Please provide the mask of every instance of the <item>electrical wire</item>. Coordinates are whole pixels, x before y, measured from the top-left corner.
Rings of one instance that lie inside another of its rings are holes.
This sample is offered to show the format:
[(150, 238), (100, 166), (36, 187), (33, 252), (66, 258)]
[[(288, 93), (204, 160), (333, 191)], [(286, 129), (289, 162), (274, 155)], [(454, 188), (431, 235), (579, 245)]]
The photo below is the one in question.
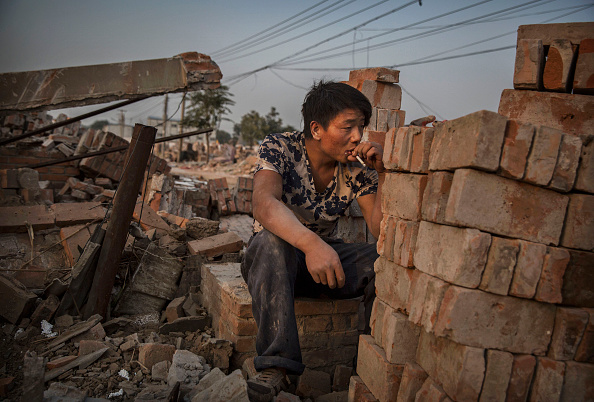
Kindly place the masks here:
[(259, 68), (245, 73), (230, 77), (229, 80), (234, 83), (236, 83), (251, 75), (279, 64), (288, 59), (296, 56), (337, 38), (355, 30), (370, 23), (392, 14), (414, 4), (417, 4), (418, 0), (413, 0), (401, 6), (375, 17), (360, 24), (355, 27), (342, 32), (308, 47), (268, 65)]
[[(532, 0), (521, 5), (510, 7), (505, 9), (475, 17), (459, 22), (447, 25), (445, 28), (440, 28), (432, 29), (424, 33), (418, 34), (414, 34), (393, 40), (382, 42), (371, 46), (367, 48), (359, 48), (354, 51), (358, 53), (363, 51), (376, 50), (409, 40), (416, 40), (442, 33), (447, 29), (455, 28), (468, 23), (468, 22), (480, 20), (484, 18), (502, 13), (520, 7), (539, 2), (542, 0)], [(351, 54), (352, 50), (340, 52), (331, 54), (327, 54), (321, 57), (315, 58), (310, 58), (314, 55), (310, 55), (309, 58), (295, 60), (289, 63), (284, 63), (283, 66), (314, 62)], [(548, 0), (552, 2), (557, 0)], [(489, 2), (493, 0), (485, 0)]]
[[(266, 50), (277, 47), (281, 45), (303, 37), (313, 33), (319, 32), (320, 28), (314, 28), (314, 29), (272, 45), (244, 55), (240, 55), (220, 62), (224, 62), (231, 61), (241, 58), (248, 57)], [(350, 14), (327, 24), (322, 28), (326, 28), (369, 10), (391, 0), (381, 0), (381, 1)], [(320, 15), (319, 18), (323, 17), (325, 15)]]
[[(243, 51), (258, 45), (269, 40), (270, 36), (275, 38), (279, 36), (295, 30), (302, 27), (303, 25), (308, 24), (341, 8), (356, 1), (357, 0), (350, 0), (347, 4), (339, 5), (341, 3), (346, 0), (340, 0), (323, 9), (316, 12), (316, 13), (306, 17), (301, 20), (295, 21), (292, 25), (273, 32), (262, 38), (254, 41), (248, 45), (242, 47), (240, 51)], [(227, 56), (231, 56), (229, 51), (223, 54), (216, 57), (223, 58)], [(330, 9), (336, 5), (338, 6), (334, 9)], [(327, 13), (322, 13), (323, 11), (327, 11)], [(306, 20), (311, 19), (310, 22)]]
[(439, 120), (444, 120), (439, 114), (427, 105), (426, 104), (422, 102), (411, 93), (403, 87), (401, 83), (399, 85), (403, 92), (404, 92), (412, 98), (427, 115), (432, 114), (436, 116)]
[(320, 2), (278, 23), (257, 33), (250, 36), (239, 41), (235, 43), (222, 48), (217, 51), (212, 52), (212, 56), (217, 56), (228, 49), (233, 47), (237, 47), (254, 38), (289, 21), (315, 8), (330, 0), (324, 0)]

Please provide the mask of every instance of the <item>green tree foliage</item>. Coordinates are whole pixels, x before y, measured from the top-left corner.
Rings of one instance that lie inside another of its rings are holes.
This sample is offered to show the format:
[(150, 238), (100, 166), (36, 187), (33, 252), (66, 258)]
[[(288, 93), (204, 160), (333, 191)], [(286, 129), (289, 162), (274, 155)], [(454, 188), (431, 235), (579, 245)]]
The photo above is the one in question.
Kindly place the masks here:
[(236, 103), (230, 98), (234, 95), (229, 92), (229, 88), (223, 84), (219, 88), (215, 89), (197, 91), (190, 95), (190, 105), (183, 120), (183, 124), (187, 126), (192, 126), (199, 129), (212, 127), (213, 128), (218, 128), (222, 120), (228, 120), (223, 116), (231, 112), (229, 107)]
[(91, 124), (90, 128), (93, 129), (98, 130), (102, 130), (104, 126), (108, 125), (110, 121), (106, 120), (96, 120)]
[(216, 134), (216, 138), (219, 143), (222, 144), (228, 143), (230, 142), (232, 137), (231, 134), (226, 131), (222, 130), (217, 130)]
[(278, 133), (288, 131), (295, 131), (291, 125), (283, 126), (282, 120), (279, 115), (275, 107), (271, 107), (270, 111), (266, 116), (262, 116), (257, 112), (253, 110), (243, 116), (240, 123), (234, 126), (234, 132), (241, 135), (245, 142), (250, 146), (259, 141), (263, 140), (269, 133)]

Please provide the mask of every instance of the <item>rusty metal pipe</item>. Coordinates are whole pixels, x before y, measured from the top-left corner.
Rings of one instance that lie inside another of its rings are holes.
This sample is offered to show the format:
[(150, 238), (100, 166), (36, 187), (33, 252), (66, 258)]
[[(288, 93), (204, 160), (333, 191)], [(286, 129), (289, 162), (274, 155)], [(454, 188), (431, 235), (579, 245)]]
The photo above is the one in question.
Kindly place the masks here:
[(90, 117), (134, 103), (149, 98), (146, 96), (141, 98), (129, 100), (110, 106), (109, 106), (87, 113), (59, 122), (54, 123), (44, 127), (13, 137), (2, 140), (0, 140), (0, 146), (4, 145), (24, 139), (38, 134), (44, 132), (70, 124)]
[(109, 319), (109, 303), (123, 249), (125, 245), (130, 224), (138, 195), (144, 176), (145, 167), (149, 158), (156, 134), (157, 128), (136, 124), (130, 146), (125, 158), (126, 166), (114, 200), (112, 211), (99, 257), (88, 300), (83, 313), (85, 319), (95, 314), (99, 314), (105, 319)]

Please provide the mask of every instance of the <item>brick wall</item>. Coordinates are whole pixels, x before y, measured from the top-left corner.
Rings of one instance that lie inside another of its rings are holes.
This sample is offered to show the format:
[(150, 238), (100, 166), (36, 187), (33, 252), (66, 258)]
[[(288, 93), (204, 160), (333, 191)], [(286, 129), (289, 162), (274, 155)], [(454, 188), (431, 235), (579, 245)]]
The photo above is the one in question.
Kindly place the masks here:
[[(372, 312), (372, 335), (360, 337), (357, 373), (362, 381), (351, 381), (353, 400), (371, 400), (360, 390), (363, 384), (379, 401), (448, 400), (468, 401), (475, 400), (591, 400), (594, 396), (594, 340), (592, 336), (594, 301), (594, 180), (592, 173), (592, 129), (577, 133), (560, 124), (554, 127), (540, 126), (534, 122), (562, 121), (578, 102), (589, 105), (592, 97), (567, 93), (562, 108), (531, 108), (530, 100), (549, 94), (535, 91), (546, 86), (536, 86), (514, 91), (523, 99), (521, 110), (533, 110), (528, 118), (511, 114), (481, 111), (428, 128), (406, 127), (386, 131), (384, 162), (388, 169), (382, 201), (383, 221), (377, 250), (381, 255), (375, 266), (377, 298)], [(574, 128), (592, 125), (592, 107), (584, 113), (572, 113)], [(533, 71), (547, 68), (548, 60)], [(524, 64), (531, 58), (517, 56)], [(517, 66), (515, 83), (520, 81)], [(526, 51), (519, 44), (518, 53)]]

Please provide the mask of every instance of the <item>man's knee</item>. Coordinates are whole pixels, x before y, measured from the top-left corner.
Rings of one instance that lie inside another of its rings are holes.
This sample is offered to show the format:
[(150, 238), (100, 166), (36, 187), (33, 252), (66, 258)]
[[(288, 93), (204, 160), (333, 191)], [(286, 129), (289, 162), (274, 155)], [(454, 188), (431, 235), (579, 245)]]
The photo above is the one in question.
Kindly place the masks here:
[(261, 271), (273, 270), (277, 271), (284, 265), (288, 258), (295, 258), (295, 248), (279, 237), (265, 229), (258, 233), (250, 240), (241, 265), (242, 275), (246, 281), (249, 272), (253, 269), (257, 269)]

